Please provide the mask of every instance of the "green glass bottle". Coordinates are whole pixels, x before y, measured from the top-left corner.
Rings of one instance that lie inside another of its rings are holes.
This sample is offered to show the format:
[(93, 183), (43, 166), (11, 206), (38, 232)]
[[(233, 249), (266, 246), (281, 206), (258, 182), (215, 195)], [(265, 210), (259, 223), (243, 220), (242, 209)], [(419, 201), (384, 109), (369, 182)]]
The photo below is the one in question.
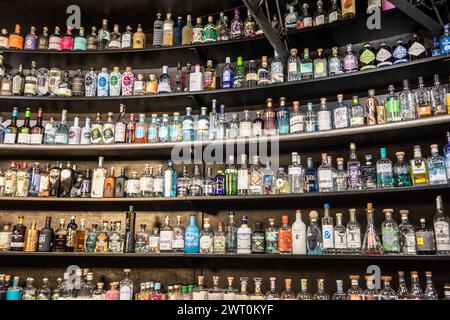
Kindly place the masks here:
[(400, 151), (396, 153), (397, 159), (397, 161), (393, 168), (394, 174), (394, 186), (397, 187), (401, 187), (412, 186), (412, 181), (410, 172), (408, 164), (406, 163), (404, 159), (405, 153), (401, 151)]
[(245, 83), (245, 66), (243, 61), (243, 57), (239, 56), (237, 57), (237, 61), (235, 69), (235, 75), (234, 80), (233, 87), (244, 87)]
[(235, 163), (234, 162), (234, 156), (230, 154), (229, 159), (227, 166), (225, 170), (225, 191), (226, 195), (237, 195), (237, 175), (238, 169)]

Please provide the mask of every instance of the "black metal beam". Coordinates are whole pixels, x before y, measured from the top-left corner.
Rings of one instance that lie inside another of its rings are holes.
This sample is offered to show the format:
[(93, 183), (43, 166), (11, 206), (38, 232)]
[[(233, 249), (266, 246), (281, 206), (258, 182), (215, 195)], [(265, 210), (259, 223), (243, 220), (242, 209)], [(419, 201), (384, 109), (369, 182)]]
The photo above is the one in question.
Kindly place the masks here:
[(393, 4), (400, 10), (409, 16), (430, 31), (437, 36), (442, 32), (442, 26), (437, 22), (425, 13), (410, 3), (404, 0), (388, 0)]
[(268, 19), (263, 12), (260, 7), (260, 0), (242, 0), (244, 4), (249, 10), (256, 22), (264, 33), (269, 42), (272, 46), (277, 52), (282, 59), (287, 60), (289, 56), (289, 53), (286, 47), (281, 40), (277, 33), (273, 28), (271, 24)]

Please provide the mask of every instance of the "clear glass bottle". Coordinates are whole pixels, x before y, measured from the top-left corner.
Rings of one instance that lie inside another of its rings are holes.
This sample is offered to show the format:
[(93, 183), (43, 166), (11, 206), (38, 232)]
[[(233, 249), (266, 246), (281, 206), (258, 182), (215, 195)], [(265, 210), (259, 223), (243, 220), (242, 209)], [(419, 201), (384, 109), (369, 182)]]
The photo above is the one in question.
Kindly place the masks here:
[(310, 101), (307, 105), (307, 111), (305, 115), (304, 130), (306, 132), (316, 132), (318, 129), (318, 124), (317, 115), (313, 108), (313, 105)]
[(228, 286), (224, 291), (223, 296), (223, 300), (235, 300), (236, 298), (237, 293), (238, 295), (239, 290), (233, 287), (233, 285), (234, 277), (227, 277)]
[(320, 225), (318, 222), (318, 212), (314, 210), (309, 213), (310, 222), (307, 228), (306, 238), (307, 242), (307, 255), (323, 255), (322, 233)]
[(199, 252), (202, 254), (209, 254), (213, 253), (214, 245), (213, 247), (214, 241), (214, 233), (210, 228), (209, 218), (204, 218), (203, 230), (201, 231), (200, 235)]
[(269, 278), (270, 282), (270, 289), (265, 295), (265, 299), (268, 300), (280, 300), (281, 298), (281, 296), (276, 289), (276, 279), (275, 277), (271, 277)]
[(414, 158), (410, 160), (411, 176), (413, 181), (413, 185), (419, 185), (428, 184), (429, 180), (428, 179), (428, 170), (427, 161), (422, 157), (421, 148), (419, 145), (415, 145), (417, 146), (414, 146)]
[(240, 287), (240, 291), (236, 294), (235, 299), (236, 300), (250, 300), (250, 295), (247, 290), (248, 281), (248, 277), (240, 277), (240, 282), (241, 286)]
[(244, 215), (241, 221), (242, 221), (241, 225), (242, 226), (237, 229), (237, 253), (240, 254), (250, 254), (251, 252), (251, 237), (252, 231), (248, 226), (248, 217)]
[(362, 288), (359, 285), (359, 280), (360, 276), (358, 275), (350, 275), (349, 278), (351, 281), (351, 287), (348, 289), (347, 294), (348, 300), (363, 300), (363, 296), (364, 292)]
[(434, 85), (431, 89), (430, 91), (431, 101), (431, 105), (432, 111), (434, 116), (443, 115), (447, 114), (446, 107), (446, 101), (447, 91), (445, 87), (441, 85), (438, 74), (434, 74)]
[(336, 292), (332, 295), (331, 300), (348, 300), (347, 295), (343, 290), (343, 281), (341, 280), (336, 280), (336, 288), (337, 286)]
[(343, 96), (344, 95), (341, 94), (337, 95), (338, 103), (333, 112), (334, 126), (335, 130), (336, 129), (346, 128), (350, 126), (350, 112), (348, 107), (343, 101)]
[(234, 222), (234, 218), (235, 214), (232, 210), (229, 213), (229, 221), (225, 228), (226, 246), (226, 253), (237, 253), (237, 228)]
[(291, 286), (292, 280), (293, 279), (287, 278), (289, 279), (285, 279), (285, 288), (283, 292), (281, 294), (281, 300), (297, 300), (295, 292), (293, 291)]
[(393, 220), (392, 216), (394, 209), (383, 209), (383, 213), (385, 214), (385, 219), (381, 226), (382, 239), (383, 247), (383, 254), (400, 254), (400, 233), (398, 225), (395, 220)]
[(391, 284), (392, 277), (388, 276), (382, 276), (381, 278), (383, 281), (383, 288), (380, 290), (379, 295), (379, 300), (397, 300), (397, 295), (394, 289), (392, 289)]
[(333, 47), (332, 50), (330, 57), (328, 59), (328, 73), (330, 76), (335, 75), (342, 74), (343, 72), (343, 61), (340, 55), (339, 56), (339, 51), (338, 47)]
[(346, 254), (348, 249), (347, 243), (347, 239), (346, 228), (343, 224), (342, 221), (342, 213), (336, 213), (336, 224), (334, 228), (334, 249), (336, 254)]
[(289, 131), (291, 134), (304, 132), (304, 115), (300, 110), (300, 108), (299, 101), (294, 101), (293, 104), (293, 109), (290, 114), (289, 125)]
[(351, 43), (347, 45), (347, 50), (343, 57), (343, 59), (342, 68), (343, 72), (348, 73), (358, 71), (358, 57), (357, 53), (353, 51)]
[(259, 162), (259, 156), (254, 155), (256, 156), (253, 156), (253, 163), (250, 168), (249, 177), (249, 193), (255, 195), (259, 195), (263, 193), (262, 182), (263, 175), (262, 174), (262, 170), (261, 166)]
[(322, 156), (322, 163), (319, 167), (317, 171), (318, 187), (319, 192), (330, 192), (334, 191), (333, 175), (333, 171), (331, 167), (329, 165), (327, 161), (327, 155), (328, 154), (324, 153), (320, 156)]
[(320, 278), (318, 279), (317, 280), (317, 291), (313, 296), (313, 300), (330, 300), (330, 296), (325, 292), (325, 280)]
[(288, 81), (296, 81), (301, 80), (301, 72), (300, 74), (301, 68), (300, 70), (301, 61), (299, 57), (297, 55), (297, 49), (293, 48), (290, 51), (291, 55), (288, 59)]
[(409, 82), (408, 79), (404, 79), (403, 82), (403, 90), (399, 95), (400, 102), (401, 108), (401, 115), (402, 121), (406, 121), (416, 119), (416, 104), (415, 97), (414, 93), (410, 90), (409, 86)]
[(352, 106), (350, 109), (350, 127), (357, 127), (364, 126), (365, 120), (365, 108), (360, 104), (360, 100), (358, 96), (353, 96), (352, 102)]
[(348, 173), (347, 172), (344, 168), (344, 159), (342, 158), (338, 158), (336, 159), (337, 163), (337, 172), (334, 176), (333, 178), (334, 182), (333, 183), (335, 192), (336, 191), (347, 191), (349, 187), (349, 182), (350, 178)]
[(400, 151), (396, 153), (397, 161), (394, 166), (393, 169), (393, 173), (394, 185), (395, 187), (399, 187), (412, 186), (412, 181), (409, 167), (407, 163), (405, 162), (404, 157), (404, 152)]
[(173, 252), (172, 244), (173, 234), (173, 229), (171, 225), (170, 224), (170, 217), (166, 215), (164, 225), (161, 230), (160, 233), (160, 252)]
[(439, 296), (438, 292), (435, 287), (433, 281), (432, 277), (432, 273), (431, 271), (427, 271), (425, 272), (426, 280), (426, 288), (425, 288), (423, 296), (424, 296), (424, 300), (439, 300)]
[(409, 296), (409, 300), (424, 300), (424, 295), (423, 291), (420, 286), (418, 272), (416, 271), (412, 271), (411, 274), (411, 286)]
[(313, 295), (308, 289), (308, 279), (301, 279), (300, 282), (300, 291), (297, 296), (297, 300), (313, 300)]
[(213, 276), (213, 285), (208, 291), (207, 296), (208, 300), (223, 300), (224, 296), (224, 290), (219, 287), (219, 283), (220, 279), (219, 276)]
[(279, 55), (276, 50), (274, 53), (274, 57), (271, 63), (270, 68), (270, 82), (273, 83), (280, 83), (284, 82), (284, 64), (283, 60), (279, 57)]
[(317, 54), (315, 58), (314, 59), (314, 78), (319, 78), (328, 76), (328, 63), (327, 59), (323, 53), (323, 49), (319, 48), (318, 50), (317, 48)]
[(378, 255), (382, 254), (382, 245), (375, 227), (374, 220), (374, 211), (372, 203), (368, 203), (366, 211), (367, 213), (367, 224), (363, 243), (362, 247), (362, 251), (364, 255)]
[(347, 253), (352, 254), (360, 254), (361, 252), (361, 227), (356, 218), (356, 209), (351, 208), (353, 209), (349, 209), (350, 219), (346, 226), (347, 248)]
[(381, 147), (380, 152), (380, 158), (377, 162), (376, 164), (377, 178), (377, 184), (378, 188), (391, 188), (394, 186), (393, 171), (392, 162), (385, 156), (387, 156), (386, 149)]
[(450, 220), (448, 216), (444, 213), (442, 197), (437, 195), (436, 200), (436, 211), (435, 215), (433, 219), (435, 238), (436, 238), (436, 253), (439, 255), (446, 255), (450, 254), (450, 227), (449, 229)]
[(400, 249), (402, 254), (407, 255), (416, 255), (417, 253), (416, 249), (415, 230), (412, 224), (411, 225), (408, 218), (409, 210), (400, 210), (401, 219), (401, 223), (398, 227), (400, 234)]

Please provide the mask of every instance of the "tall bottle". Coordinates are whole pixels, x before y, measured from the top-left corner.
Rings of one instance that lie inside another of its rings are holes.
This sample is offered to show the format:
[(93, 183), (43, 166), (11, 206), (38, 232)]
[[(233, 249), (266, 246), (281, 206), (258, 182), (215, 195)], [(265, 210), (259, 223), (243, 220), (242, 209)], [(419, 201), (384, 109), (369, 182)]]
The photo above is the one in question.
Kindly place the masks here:
[(434, 226), (434, 230), (436, 241), (436, 253), (439, 255), (446, 255), (450, 254), (450, 236), (449, 217), (445, 213), (443, 207), (443, 202), (441, 196), (436, 196), (436, 213), (433, 219)]
[(367, 213), (367, 225), (363, 242), (362, 249), (364, 255), (378, 255), (382, 254), (382, 247), (374, 222), (374, 211), (372, 203), (368, 203), (366, 211)]
[(292, 253), (295, 254), (306, 254), (306, 226), (304, 222), (302, 220), (301, 211), (297, 209), (296, 214), (296, 219), (292, 225)]

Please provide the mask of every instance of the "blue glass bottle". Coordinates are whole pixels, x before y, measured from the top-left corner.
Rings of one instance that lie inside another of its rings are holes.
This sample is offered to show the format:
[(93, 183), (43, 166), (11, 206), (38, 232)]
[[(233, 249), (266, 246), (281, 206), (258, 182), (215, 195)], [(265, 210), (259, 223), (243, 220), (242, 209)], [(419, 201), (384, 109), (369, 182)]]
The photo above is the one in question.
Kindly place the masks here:
[(158, 129), (157, 114), (152, 114), (152, 118), (148, 128), (147, 134), (148, 142), (158, 142)]
[(192, 108), (188, 107), (186, 109), (186, 114), (182, 122), (182, 140), (185, 141), (194, 141), (195, 137), (194, 123), (194, 119), (191, 114), (192, 112)]
[(314, 168), (314, 164), (312, 158), (308, 156), (307, 161), (307, 167), (305, 170), (305, 188), (306, 192), (317, 192), (318, 190), (317, 174), (317, 170)]
[(217, 174), (214, 179), (214, 194), (217, 195), (225, 195), (225, 177), (222, 170), (218, 170)]
[(181, 45), (182, 43), (182, 35), (183, 21), (181, 16), (179, 16), (177, 20), (177, 22), (174, 27), (173, 34), (173, 44), (174, 46)]
[(440, 44), (437, 38), (435, 37), (433, 37), (433, 41), (431, 51), (432, 56), (439, 56), (441, 53)]
[(28, 191), (28, 196), (31, 197), (38, 197), (39, 193), (40, 180), (41, 176), (41, 171), (39, 167), (39, 162), (35, 163), (32, 169), (31, 168), (30, 181)]
[(186, 227), (185, 232), (185, 241), (184, 252), (190, 254), (194, 254), (199, 252), (199, 237), (200, 231), (196, 224), (196, 219), (195, 214), (191, 214), (190, 217), (190, 222), (188, 226)]
[(98, 74), (97, 81), (97, 96), (108, 96), (109, 92), (109, 75), (107, 72), (107, 68), (102, 68), (101, 72)]
[(450, 24), (446, 24), (445, 26), (444, 24), (444, 33), (440, 38), (440, 54), (446, 54), (450, 53)]
[(169, 132), (169, 140), (172, 142), (177, 142), (182, 141), (182, 124), (180, 120), (180, 116), (178, 112), (174, 112), (173, 119), (170, 123)]
[(443, 154), (444, 152), (445, 163), (447, 174), (447, 178), (450, 183), (450, 132), (447, 132), (447, 136), (448, 142), (444, 147)]
[(164, 172), (163, 187), (163, 197), (176, 197), (176, 189), (177, 173), (175, 169), (173, 167), (173, 163), (170, 159), (168, 162), (168, 166)]
[(286, 106), (286, 98), (281, 96), (280, 101), (280, 106), (278, 110), (277, 111), (276, 117), (278, 133), (280, 135), (289, 134), (290, 125), (289, 122), (289, 112), (287, 107)]
[(222, 88), (231, 88), (233, 87), (234, 79), (234, 71), (232, 67), (231, 66), (230, 57), (226, 57), (226, 61), (224, 66), (222, 70), (221, 85)]
[(307, 246), (307, 255), (323, 255), (322, 234), (320, 225), (318, 222), (318, 215), (317, 211), (310, 211), (310, 222), (307, 228), (306, 236)]
[(402, 39), (399, 39), (392, 49), (394, 60), (394, 64), (397, 64), (406, 62), (410, 61), (410, 58), (408, 52), (408, 48), (406, 44), (404, 43)]
[(313, 105), (312, 103), (308, 103), (307, 106), (307, 112), (305, 116), (305, 127), (304, 125), (305, 132), (316, 132), (318, 129), (317, 115), (313, 109)]
[(13, 281), (13, 285), (7, 289), (6, 300), (22, 300), (22, 288), (18, 286), (19, 284), (19, 277), (14, 277)]

